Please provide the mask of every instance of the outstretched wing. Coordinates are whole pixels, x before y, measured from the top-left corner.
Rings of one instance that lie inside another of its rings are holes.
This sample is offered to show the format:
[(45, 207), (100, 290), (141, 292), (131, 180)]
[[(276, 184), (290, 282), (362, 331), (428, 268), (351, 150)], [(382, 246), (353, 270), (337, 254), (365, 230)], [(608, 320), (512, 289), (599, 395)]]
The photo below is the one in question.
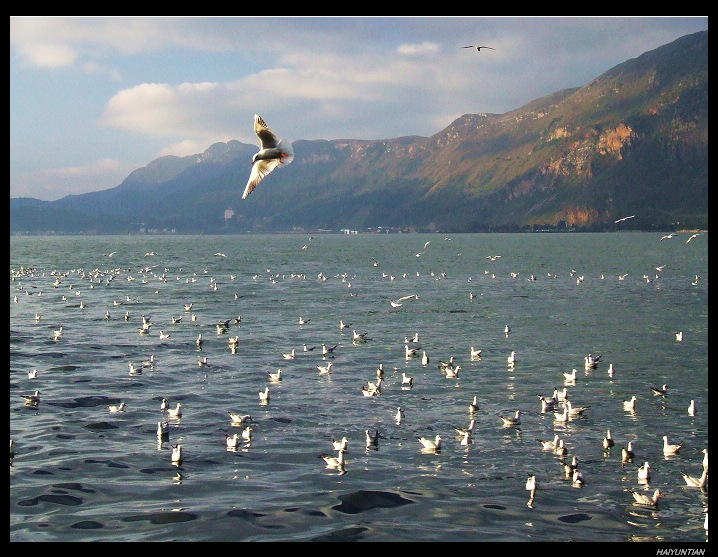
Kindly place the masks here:
[(251, 192), (256, 188), (260, 181), (275, 169), (280, 163), (280, 159), (269, 159), (265, 160), (259, 160), (252, 166), (252, 170), (249, 179), (242, 196), (242, 199), (246, 199)]
[(260, 149), (265, 149), (277, 147), (278, 140), (274, 133), (270, 130), (260, 115), (254, 114), (254, 130), (260, 141)]

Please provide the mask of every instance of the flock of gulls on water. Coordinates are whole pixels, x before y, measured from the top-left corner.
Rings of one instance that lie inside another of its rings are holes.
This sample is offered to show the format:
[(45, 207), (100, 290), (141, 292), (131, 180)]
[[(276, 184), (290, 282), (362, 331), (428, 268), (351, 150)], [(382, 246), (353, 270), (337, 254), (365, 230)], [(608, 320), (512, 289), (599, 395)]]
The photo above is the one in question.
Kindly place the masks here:
[[(157, 266), (143, 266), (135, 270), (115, 268), (48, 272), (48, 289), (60, 293), (63, 301), (92, 289), (111, 287), (114, 281), (138, 281), (143, 285), (155, 281), (175, 280), (169, 268), (160, 273), (156, 273)], [(556, 426), (590, 414), (591, 405), (578, 405), (569, 389), (576, 384), (578, 369), (563, 373), (563, 389), (555, 389), (550, 396), (538, 395), (541, 414), (552, 415)], [(540, 449), (555, 454), (573, 486), (582, 487), (588, 480), (577, 454), (568, 459), (566, 442), (557, 432), (552, 439), (537, 439)], [(238, 433), (226, 434), (226, 450), (233, 450), (252, 441), (253, 422), (251, 414), (228, 410), (229, 424), (239, 429)], [(157, 424), (157, 441), (169, 443), (171, 421), (181, 420), (184, 406), (180, 401), (173, 405), (165, 397), (159, 408), (164, 416)], [(331, 444), (333, 452), (324, 452), (319, 455), (328, 469), (346, 473), (347, 462), (345, 455), (349, 449), (349, 439), (343, 436)], [(461, 445), (468, 446), (472, 443), (481, 400), (474, 394), (467, 402), (468, 427), (455, 427), (454, 432)], [(172, 338), (171, 333), (153, 332), (154, 324), (150, 316), (133, 314), (121, 307), (122, 320), (137, 322), (136, 335), (154, 335), (162, 341)], [(16, 285), (16, 290), (24, 295), (43, 296), (41, 291), (32, 292), (21, 284), (28, 277), (46, 277), (46, 270), (22, 267), (11, 271), (11, 279)], [(238, 329), (241, 323), (241, 315), (215, 323), (217, 335), (226, 335), (229, 350), (235, 355), (241, 343), (239, 335), (231, 336), (232, 324)], [(701, 472), (681, 472), (682, 480), (687, 487), (707, 490), (708, 451), (704, 448)], [(420, 357), (423, 366), (429, 366), (430, 358), (420, 345), (419, 333), (404, 338), (405, 361)], [(628, 487), (624, 490), (637, 505), (656, 507), (665, 493), (658, 488), (649, 494)], [(339, 344), (329, 345), (323, 343), (317, 353), (323, 361), (315, 365), (318, 375), (330, 375), (333, 371), (333, 355)], [(440, 434), (416, 437), (417, 449), (423, 453), (439, 454), (446, 439)], [(376, 379), (366, 382), (361, 391), (364, 397), (380, 396), (385, 386), (384, 364), (378, 363)], [(270, 404), (270, 386), (281, 382), (284, 376), (281, 369), (266, 371), (269, 385), (257, 393), (259, 405)], [(261, 119), (256, 115), (255, 126), (265, 149), (281, 149)], [(457, 378), (462, 368), (453, 355), (448, 360), (434, 363), (446, 378)], [(520, 427), (523, 413), (518, 409), (509, 414), (496, 416), (496, 426), (510, 428)], [(642, 459), (634, 474), (637, 483), (647, 489), (651, 480), (651, 463)], [(144, 369), (155, 369), (161, 359), (153, 354), (138, 365), (128, 362), (129, 375), (141, 375)], [(368, 333), (352, 329), (352, 324), (340, 320), (339, 331), (350, 330), (352, 344), (359, 345), (371, 342)], [(664, 434), (661, 452), (666, 456), (680, 454), (685, 441), (675, 441)], [(541, 479), (529, 472), (525, 487), (530, 494), (528, 506), (532, 507), (541, 485)], [(301, 347), (279, 352), (284, 360), (294, 360), (301, 353), (310, 353), (319, 347), (305, 344)], [(367, 449), (376, 446), (383, 434), (377, 429), (366, 429), (362, 442)], [(584, 358), (584, 370), (587, 375), (603, 365), (602, 356), (587, 354)], [(182, 444), (171, 444), (171, 464), (179, 468), (185, 457)], [(273, 169), (271, 165), (263, 170), (256, 166), (244, 196), (249, 194), (261, 178)], [(634, 415), (638, 410), (636, 404), (643, 392), (619, 403), (619, 409)], [(31, 393), (21, 395), (26, 406), (36, 408), (41, 405), (41, 392), (38, 388)], [(635, 458), (633, 442), (629, 441), (620, 451), (622, 464), (632, 464)], [(73, 327), (68, 323), (68, 332), (61, 326), (51, 332), (51, 339), (62, 343)], [(607, 429), (601, 445), (608, 452), (616, 449), (611, 429)], [(650, 394), (656, 397), (669, 397), (669, 385), (650, 386)], [(420, 296), (412, 294), (389, 301), (391, 308), (396, 309)], [(194, 303), (185, 303), (181, 308), (192, 323), (197, 320)], [(411, 389), (415, 384), (415, 377), (402, 372), (401, 389)], [(509, 370), (519, 365), (517, 351), (511, 351), (505, 359)], [(472, 361), (481, 360), (482, 350), (471, 346), (466, 352)], [(405, 409), (398, 405), (393, 417), (398, 426), (405, 420)], [(108, 406), (108, 412), (114, 414), (128, 410), (125, 402)], [(28, 379), (41, 383), (43, 374), (34, 369), (28, 372)], [(691, 400), (686, 412), (691, 416), (696, 414), (695, 400)], [(202, 352), (203, 338), (201, 332), (195, 341), (197, 351)], [(296, 322), (300, 326), (308, 325), (312, 320), (301, 315)], [(197, 366), (209, 366), (208, 356), (197, 358)], [(204, 275), (202, 283), (209, 279), (211, 288), (217, 289), (216, 279)], [(616, 372), (611, 362), (605, 372), (612, 380)], [(683, 332), (675, 332), (675, 342), (684, 342)], [(196, 281), (196, 275), (183, 278), (177, 275), (176, 280)], [(507, 338), (513, 332), (507, 324), (502, 330)], [(15, 445), (10, 438), (11, 462), (15, 454)], [(181, 316), (172, 318), (172, 325), (178, 325), (182, 320)], [(128, 294), (125, 303), (140, 303)], [(268, 279), (275, 282), (278, 278), (268, 270)], [(424, 254), (430, 242), (426, 242), (417, 257)], [(115, 300), (113, 307), (122, 306), (125, 302)], [(39, 323), (43, 316), (36, 312), (35, 321)], [(707, 534), (707, 507), (705, 512), (705, 529)], [(675, 234), (662, 237), (660, 241), (672, 238)], [(500, 255), (486, 256), (495, 261)], [(348, 276), (341, 276), (343, 282), (348, 282)], [(153, 256), (155, 252), (147, 252), (145, 257)], [(224, 254), (217, 252), (215, 256), (225, 258)], [(321, 281), (327, 279), (320, 274), (317, 278)], [(15, 294), (14, 303), (20, 303)], [(106, 319), (111, 320), (108, 309)]]

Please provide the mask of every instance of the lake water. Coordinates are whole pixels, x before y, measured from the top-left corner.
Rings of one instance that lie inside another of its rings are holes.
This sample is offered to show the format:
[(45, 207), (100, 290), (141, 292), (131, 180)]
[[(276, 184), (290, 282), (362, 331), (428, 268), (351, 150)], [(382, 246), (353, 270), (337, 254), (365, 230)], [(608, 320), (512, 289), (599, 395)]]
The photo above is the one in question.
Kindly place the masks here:
[[(678, 234), (661, 242), (662, 233), (563, 234), (443, 234), (27, 237), (10, 237), (10, 436), (15, 453), (10, 466), (10, 541), (477, 541), (706, 542), (707, 489), (688, 488), (679, 472), (700, 476), (708, 435), (708, 235)], [(567, 386), (573, 406), (590, 406), (583, 416), (561, 423), (542, 409), (537, 395), (550, 396), (574, 367), (578, 379)], [(558, 434), (565, 441), (567, 462), (577, 455), (585, 483), (579, 488), (566, 478), (560, 457), (537, 442)], [(252, 440), (228, 451), (225, 436), (244, 429), (232, 424), (227, 411), (251, 415)], [(322, 453), (337, 454), (331, 442), (348, 437), (344, 468), (327, 468)], [(469, 445), (462, 445), (453, 428), (470, 425), (469, 404), (476, 395), (479, 404)], [(657, 488), (666, 494), (655, 507), (636, 505), (627, 488), (651, 494)], [(417, 334), (430, 363), (406, 356), (405, 341)], [(363, 396), (362, 387), (376, 380), (379, 363), (384, 367), (384, 382), (377, 396)], [(168, 420), (160, 405), (163, 398), (182, 405), (182, 418)], [(443, 437), (439, 452), (424, 453), (417, 437)], [(458, 378), (448, 378), (437, 366), (452, 357), (461, 367)], [(677, 456), (663, 456), (663, 436), (685, 444)], [(649, 486), (638, 483), (637, 466), (648, 460), (653, 473)], [(504, 427), (499, 415), (512, 415), (521, 410), (519, 427)], [(622, 463), (620, 449), (633, 440), (635, 461)], [(531, 473), (540, 484), (532, 502), (524, 484)], [(169, 421), (169, 441), (157, 440), (157, 422)], [(177, 466), (171, 462), (172, 444), (183, 445), (183, 461)], [(20, 395), (41, 391), (39, 406), (27, 406)], [(584, 370), (585, 355), (602, 356), (596, 369)], [(377, 445), (366, 447), (365, 430), (381, 433)], [(154, 354), (154, 364), (130, 376), (129, 363), (139, 367)], [(616, 446), (605, 452), (601, 441), (609, 428)], [(149, 334), (140, 335), (143, 314), (153, 322)], [(655, 396), (649, 387), (668, 385), (668, 396)], [(636, 412), (625, 411), (622, 403), (636, 395)], [(282, 368), (282, 382), (270, 383), (268, 373)], [(258, 393), (269, 386), (270, 401), (262, 405)], [(402, 386), (402, 373), (414, 377), (412, 388)], [(353, 342), (352, 330), (366, 334), (366, 342)], [(337, 347), (331, 357), (322, 357), (321, 346)], [(317, 367), (332, 361), (331, 373), (322, 375)], [(109, 405), (127, 404), (123, 412), (109, 413)], [(482, 350), (480, 359), (470, 359), (471, 347)], [(512, 350), (518, 355), (513, 368), (506, 363)], [(389, 301), (416, 294), (393, 308)], [(219, 332), (216, 323), (229, 320), (227, 331)], [(695, 416), (687, 414), (690, 401), (695, 400)], [(235, 352), (227, 341), (239, 336)], [(394, 421), (399, 405), (405, 418)], [(283, 359), (294, 348), (295, 359)]]

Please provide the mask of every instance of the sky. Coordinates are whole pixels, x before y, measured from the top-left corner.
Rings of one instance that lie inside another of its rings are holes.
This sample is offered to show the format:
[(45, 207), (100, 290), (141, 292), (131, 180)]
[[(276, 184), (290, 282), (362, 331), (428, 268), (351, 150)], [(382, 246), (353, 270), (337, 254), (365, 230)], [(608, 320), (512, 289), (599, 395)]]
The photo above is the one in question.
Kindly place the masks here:
[[(133, 171), (164, 155), (185, 156), (201, 153), (214, 143), (234, 140), (259, 146), (253, 130), (253, 114), (260, 114), (277, 136), (291, 142), (302, 139), (384, 139), (411, 135), (434, 136), (464, 114), (509, 112), (541, 97), (563, 89), (583, 86), (614, 66), (691, 33), (708, 29), (708, 16), (654, 17), (446, 16), (377, 17), (46, 17), (10, 16), (10, 198), (30, 197), (46, 201), (116, 187)], [(469, 45), (490, 46), (496, 50), (461, 48)], [(245, 186), (238, 183), (238, 198)]]

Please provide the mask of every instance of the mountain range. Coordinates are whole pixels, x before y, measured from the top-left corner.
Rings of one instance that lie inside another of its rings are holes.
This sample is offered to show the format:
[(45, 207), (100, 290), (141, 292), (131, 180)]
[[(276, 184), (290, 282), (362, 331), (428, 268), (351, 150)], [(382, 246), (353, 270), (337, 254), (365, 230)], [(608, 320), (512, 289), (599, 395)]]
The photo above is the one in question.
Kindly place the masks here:
[[(381, 230), (463, 232), (554, 230), (635, 230), (708, 229), (708, 31), (691, 34), (615, 66), (582, 87), (558, 91), (505, 114), (465, 114), (431, 137), (412, 136), (375, 140), (298, 140), (293, 143), (295, 158), (291, 165), (268, 176), (247, 200), (240, 199), (257, 146), (234, 141), (213, 144), (203, 153), (184, 157), (164, 156), (134, 171), (118, 187), (47, 202), (29, 198), (10, 199), (10, 233), (137, 233), (141, 232), (222, 233), (307, 231), (348, 229), (362, 232)], [(615, 220), (636, 215), (617, 224)]]

